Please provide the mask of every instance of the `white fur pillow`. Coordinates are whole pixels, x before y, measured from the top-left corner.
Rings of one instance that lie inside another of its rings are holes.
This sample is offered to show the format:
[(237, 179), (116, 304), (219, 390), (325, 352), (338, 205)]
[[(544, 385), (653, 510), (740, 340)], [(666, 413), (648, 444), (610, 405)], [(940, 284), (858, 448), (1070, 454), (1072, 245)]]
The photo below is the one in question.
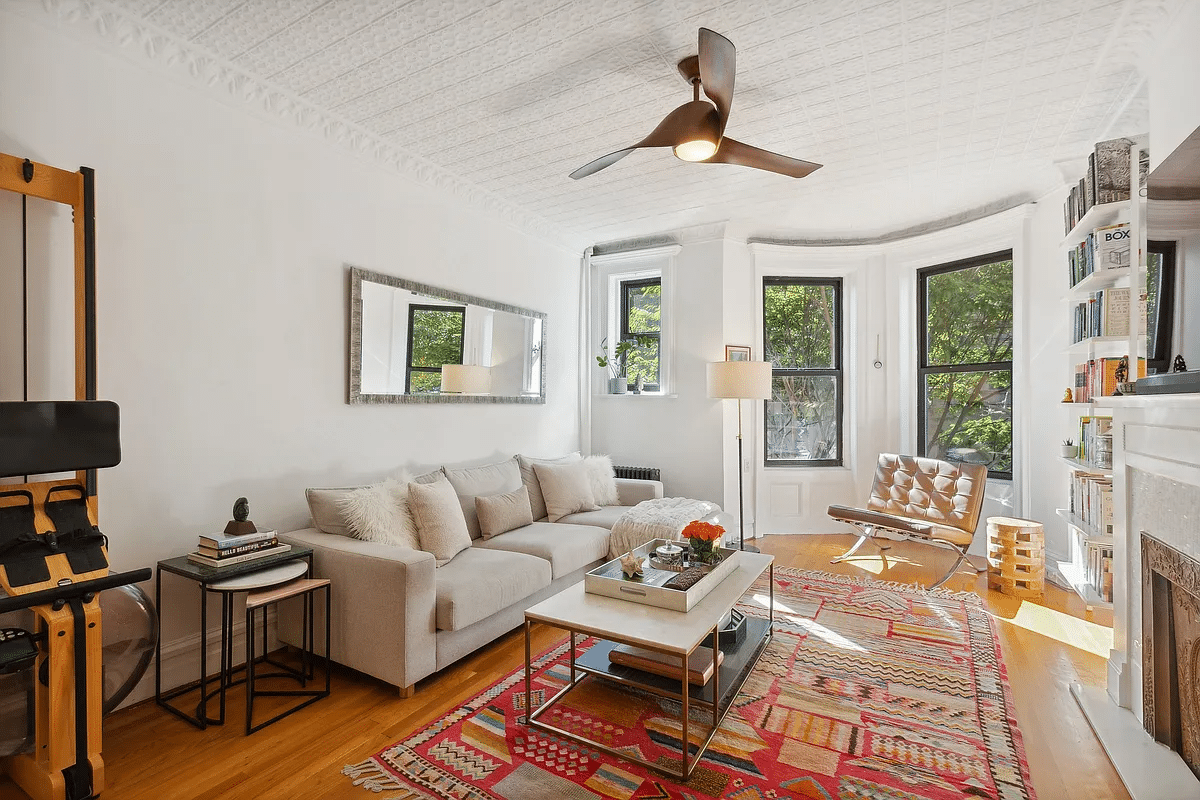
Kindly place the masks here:
[(619, 494), (615, 479), (615, 474), (611, 458), (607, 455), (594, 455), (584, 458), (584, 464), (587, 469), (595, 503), (601, 506), (614, 506), (620, 504)]
[(582, 461), (560, 465), (532, 464), (544, 497), (549, 522), (556, 522), (563, 517), (574, 513), (599, 510), (595, 502), (588, 471)]
[(412, 549), (419, 549), (419, 545), (416, 528), (408, 507), (408, 482), (389, 478), (384, 481), (354, 490), (341, 500), (339, 504), (349, 530), (354, 537), (366, 541), (392, 545)]

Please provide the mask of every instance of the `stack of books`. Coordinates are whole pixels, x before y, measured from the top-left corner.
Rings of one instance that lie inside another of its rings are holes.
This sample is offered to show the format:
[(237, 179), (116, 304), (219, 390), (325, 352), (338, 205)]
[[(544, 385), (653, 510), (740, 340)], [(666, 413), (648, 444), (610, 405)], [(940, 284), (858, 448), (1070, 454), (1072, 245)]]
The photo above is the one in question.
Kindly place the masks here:
[(291, 549), (291, 545), (278, 542), (276, 530), (262, 530), (251, 534), (233, 535), (218, 533), (200, 536), (197, 549), (188, 555), (188, 560), (193, 563), (213, 567), (219, 567), (242, 563), (285, 552)]

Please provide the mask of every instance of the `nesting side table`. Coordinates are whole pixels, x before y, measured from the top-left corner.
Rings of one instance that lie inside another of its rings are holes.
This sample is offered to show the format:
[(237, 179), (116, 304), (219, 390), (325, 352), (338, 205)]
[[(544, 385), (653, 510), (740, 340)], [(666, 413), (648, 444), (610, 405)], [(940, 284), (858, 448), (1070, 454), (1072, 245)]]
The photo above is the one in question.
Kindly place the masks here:
[[(155, 700), (158, 705), (198, 728), (204, 729), (211, 724), (225, 724), (225, 690), (235, 683), (231, 680), (233, 643), (232, 638), (234, 594), (281, 584), (300, 576), (312, 574), (312, 548), (294, 545), (286, 552), (219, 568), (198, 565), (181, 556), (158, 562), (155, 577), (155, 604), (159, 611), (160, 629), (155, 651)], [(201, 638), (199, 661), (199, 680), (164, 692), (162, 688), (162, 621), (165, 615), (162, 600), (162, 576), (164, 572), (195, 582), (199, 589), (199, 615)], [(210, 592), (217, 592), (222, 598), (221, 649), (221, 667), (216, 680), (216, 688), (210, 691), (207, 660), (208, 630), (207, 597)], [(195, 713), (174, 706), (171, 701), (194, 690), (198, 684), (200, 694)], [(219, 695), (219, 711), (216, 717), (208, 716), (208, 702), (215, 695)]]

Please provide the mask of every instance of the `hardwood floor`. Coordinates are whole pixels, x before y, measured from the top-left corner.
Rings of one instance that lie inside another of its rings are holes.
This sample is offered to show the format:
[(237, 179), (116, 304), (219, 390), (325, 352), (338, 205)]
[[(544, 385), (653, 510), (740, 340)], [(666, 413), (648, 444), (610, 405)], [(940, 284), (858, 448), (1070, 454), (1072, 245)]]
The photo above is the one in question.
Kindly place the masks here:
[[(523, 664), (523, 637), (515, 631), (450, 668), (418, 684), (414, 697), (401, 700), (395, 688), (345, 669), (335, 669), (332, 696), (247, 738), (242, 734), (244, 696), (238, 688), (231, 691), (231, 723), (200, 731), (159, 709), (152, 700), (115, 713), (105, 720), (104, 754), (108, 786), (102, 797), (118, 800), (173, 800), (349, 798), (364, 800), (373, 796), (341, 774), (342, 765), (361, 761), (419, 728)], [(1014, 695), (1017, 720), (1025, 739), (1034, 787), (1040, 800), (1125, 800), (1129, 796), (1067, 689), (1072, 680), (1103, 686), (1112, 618), (1088, 614), (1075, 594), (1051, 586), (1041, 603), (1022, 602), (987, 589), (985, 577), (963, 567), (946, 588), (979, 592), (995, 617)], [(781, 565), (928, 585), (950, 565), (950, 553), (918, 544), (898, 542), (882, 557), (868, 544), (865, 555), (835, 566), (827, 562), (854, 541), (852, 536), (771, 536), (758, 542)], [(535, 628), (535, 653), (565, 638), (549, 628)], [(26, 797), (8, 781), (0, 778), (0, 800)]]

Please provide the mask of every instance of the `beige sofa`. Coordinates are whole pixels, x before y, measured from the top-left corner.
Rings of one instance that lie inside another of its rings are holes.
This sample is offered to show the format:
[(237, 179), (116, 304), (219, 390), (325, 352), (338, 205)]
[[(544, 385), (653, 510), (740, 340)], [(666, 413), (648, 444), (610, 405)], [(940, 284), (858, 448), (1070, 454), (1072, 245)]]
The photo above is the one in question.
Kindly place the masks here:
[[(620, 504), (568, 516), (552, 524), (544, 519), (485, 540), (474, 529), (472, 545), (438, 568), (431, 553), (370, 542), (312, 527), (283, 534), (278, 538), (290, 544), (312, 547), (315, 576), (332, 580), (331, 650), (334, 661), (398, 686), (402, 696), (410, 696), (416, 682), (440, 670), (523, 623), (523, 610), (582, 579), (584, 573), (607, 560), (609, 531), (625, 510), (641, 501), (664, 496), (661, 482), (616, 478)], [(291, 645), (300, 645), (300, 606), (280, 609), (279, 639)], [(455, 486), (464, 509), (473, 508), (472, 486)], [(525, 485), (536, 478), (531, 471), (522, 470)], [(323, 638), (323, 622), (318, 618), (317, 642)]]

